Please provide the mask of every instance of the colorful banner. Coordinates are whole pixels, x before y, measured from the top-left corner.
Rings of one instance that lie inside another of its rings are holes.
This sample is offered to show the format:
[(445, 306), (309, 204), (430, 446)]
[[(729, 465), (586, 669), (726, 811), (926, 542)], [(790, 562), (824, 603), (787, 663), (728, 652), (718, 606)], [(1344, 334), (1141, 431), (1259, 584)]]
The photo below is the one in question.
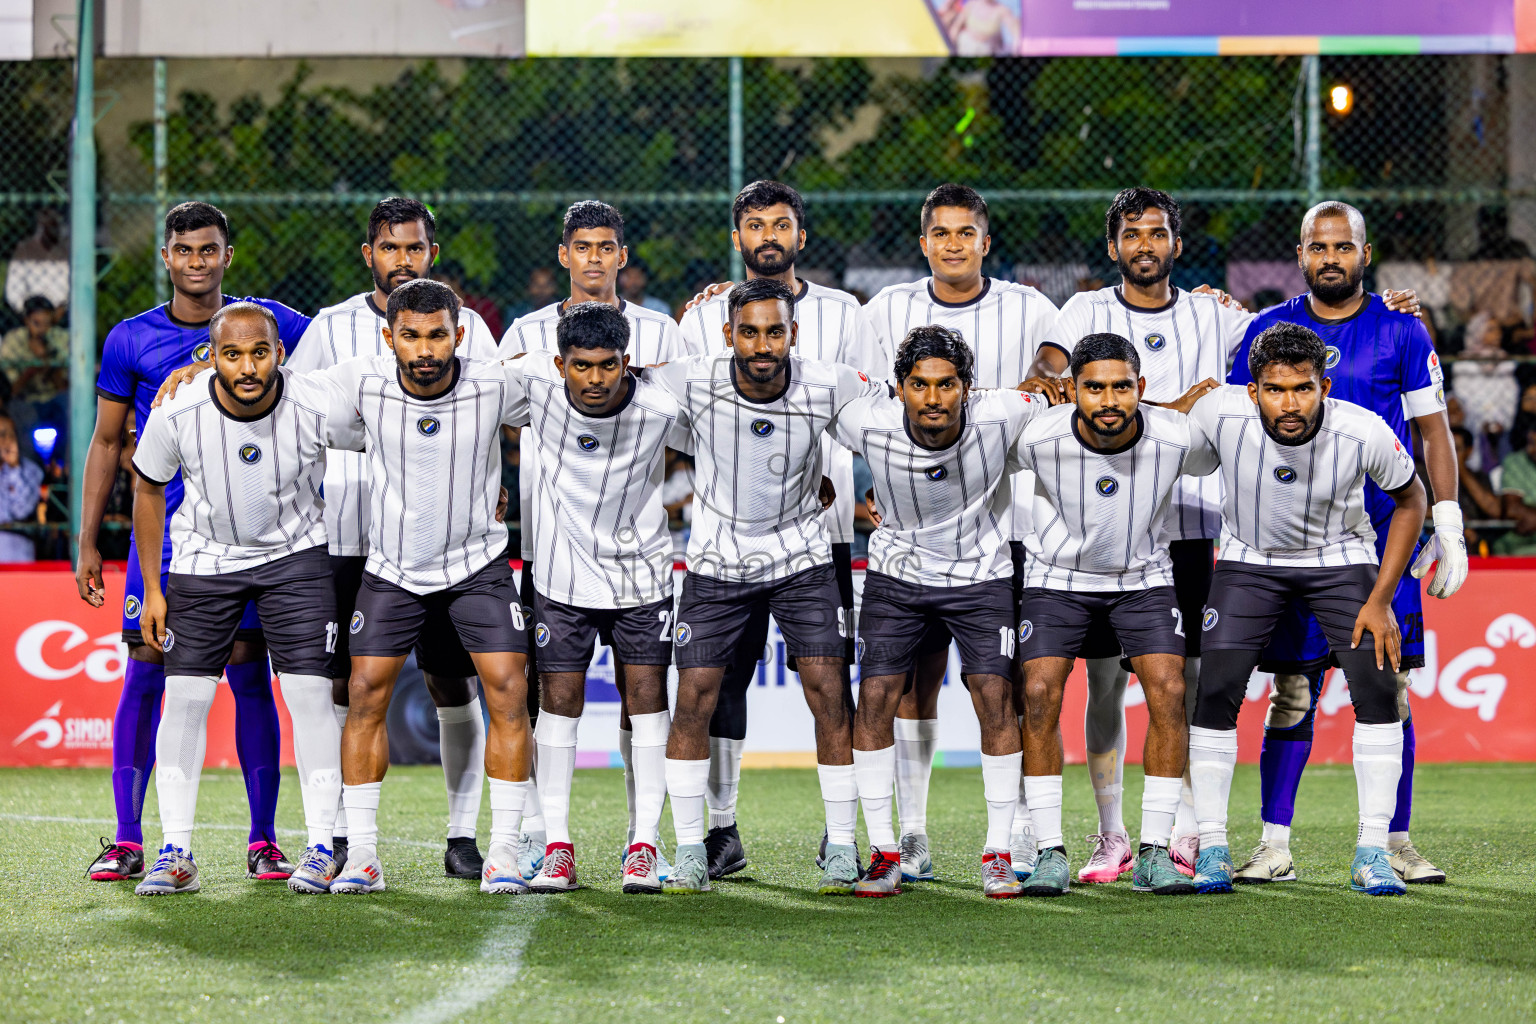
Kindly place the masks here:
[[(1536, 761), (1536, 701), (1523, 691), (1536, 677), (1536, 560), (1477, 560), (1465, 588), (1451, 601), (1426, 599), (1427, 666), (1410, 676), (1420, 761)], [(114, 711), (126, 665), (126, 652), (119, 640), (120, 613), (115, 603), (93, 610), (78, 599), (72, 575), (66, 571), (0, 572), (11, 613), (0, 619), (0, 765), (109, 765)], [(783, 645), (775, 629), (749, 696), (748, 764), (814, 764), (812, 723), (796, 675), (785, 668)], [(598, 652), (588, 677), (588, 705), (579, 733), (579, 765), (617, 765), (618, 700), (606, 649)], [(951, 673), (940, 696), (940, 747), (943, 764), (977, 764), (979, 729), (951, 653)], [(1314, 758), (1317, 762), (1349, 763), (1353, 720), (1343, 674), (1334, 671), (1325, 685), (1317, 718)], [(234, 766), (233, 700), (222, 686), (209, 721), (208, 765)], [(1269, 679), (1255, 674), (1240, 721), (1240, 756), (1245, 762), (1257, 759)], [(1084, 680), (1081, 666), (1070, 680), (1062, 720), (1066, 754), (1073, 763), (1083, 761)], [(1131, 761), (1138, 761), (1146, 720), (1141, 692), (1134, 679), (1127, 695)], [(292, 763), (287, 714), (283, 709), (285, 763)], [(108, 594), (121, 595), (121, 575), (107, 575)]]

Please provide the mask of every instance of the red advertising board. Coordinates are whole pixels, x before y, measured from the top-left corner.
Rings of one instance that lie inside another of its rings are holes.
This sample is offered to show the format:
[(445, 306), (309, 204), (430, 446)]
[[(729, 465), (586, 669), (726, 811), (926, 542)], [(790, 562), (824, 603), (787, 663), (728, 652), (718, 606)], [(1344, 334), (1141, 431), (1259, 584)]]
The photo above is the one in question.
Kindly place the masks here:
[[(31, 570), (0, 573), (6, 615), (0, 618), (0, 765), (110, 765), (112, 720), (127, 662), (119, 640), (122, 575), (107, 576), (108, 606), (94, 610), (79, 600), (71, 573), (65, 571)], [(1536, 760), (1536, 701), (1521, 698), (1523, 689), (1536, 684), (1536, 560), (1477, 560), (1465, 588), (1449, 602), (1425, 598), (1427, 666), (1411, 675), (1419, 760), (1427, 761)], [(1325, 685), (1317, 719), (1314, 760), (1348, 763), (1353, 719), (1343, 674), (1334, 671)], [(235, 764), (232, 699), (222, 686), (210, 719), (207, 760), (213, 766)], [(1268, 681), (1256, 674), (1240, 722), (1242, 760), (1257, 759)], [(1071, 683), (1062, 719), (1067, 756), (1082, 761), (1082, 669)], [(1129, 749), (1138, 755), (1146, 723), (1140, 692), (1134, 683), (1128, 693)], [(292, 763), (285, 709), (285, 763)]]

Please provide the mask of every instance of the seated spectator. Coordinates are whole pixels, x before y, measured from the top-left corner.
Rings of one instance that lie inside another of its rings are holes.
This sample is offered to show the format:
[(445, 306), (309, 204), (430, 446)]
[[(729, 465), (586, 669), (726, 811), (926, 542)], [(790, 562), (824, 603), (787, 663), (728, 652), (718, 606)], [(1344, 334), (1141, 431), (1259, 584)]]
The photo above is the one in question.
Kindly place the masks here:
[(12, 251), (5, 279), (5, 297), (8, 305), (19, 312), (23, 311), (26, 298), (38, 295), (46, 297), (56, 306), (61, 306), (68, 301), (69, 279), (69, 252), (68, 241), (63, 232), (63, 221), (57, 208), (45, 207), (37, 212), (33, 233), (18, 243)]
[[(1458, 501), (1465, 521), (1496, 520), (1503, 517), (1503, 504), (1488, 475), (1470, 466), (1470, 458), (1474, 442), (1473, 434), (1464, 427), (1453, 427), (1451, 431), (1457, 457), (1459, 485)], [(1486, 553), (1478, 531), (1469, 527), (1464, 531), (1468, 550), (1473, 553)]]
[(516, 319), (543, 308), (556, 300), (557, 282), (554, 270), (547, 266), (539, 266), (530, 271), (524, 299), (514, 304), (508, 309), (507, 318), (508, 325)]
[[(44, 476), (42, 468), (36, 463), (21, 457), (15, 422), (7, 415), (0, 412), (0, 523), (37, 523)], [(35, 549), (33, 539), (26, 534), (0, 529), (0, 562), (12, 563), (35, 561)]]
[(672, 308), (663, 300), (647, 293), (648, 281), (648, 270), (643, 262), (637, 259), (632, 260), (618, 272), (617, 287), (620, 294), (625, 301), (657, 311), (670, 316)]
[(67, 370), (69, 341), (67, 332), (56, 325), (57, 309), (47, 297), (34, 295), (24, 301), (24, 325), (7, 332), (0, 340), (0, 365), (9, 377), (13, 389), (9, 405), (23, 449), (36, 456), (32, 441), (32, 428), (40, 423), (54, 426), (62, 439), (68, 420), (67, 397)]
[(1500, 484), (1503, 504), (1503, 517), (1515, 523), (1513, 529), (1494, 542), (1490, 549), (1497, 555), (1536, 555), (1536, 430), (1527, 433), (1525, 447), (1508, 455), (1503, 461)]
[[(1506, 358), (1500, 343), (1502, 332), (1490, 314), (1478, 313), (1467, 326), (1465, 352), (1453, 365), (1452, 392), (1464, 410), (1467, 428), (1479, 436), (1503, 435), (1513, 420), (1521, 392), (1515, 377), (1516, 363)], [(1495, 449), (1503, 437), (1493, 437)]]

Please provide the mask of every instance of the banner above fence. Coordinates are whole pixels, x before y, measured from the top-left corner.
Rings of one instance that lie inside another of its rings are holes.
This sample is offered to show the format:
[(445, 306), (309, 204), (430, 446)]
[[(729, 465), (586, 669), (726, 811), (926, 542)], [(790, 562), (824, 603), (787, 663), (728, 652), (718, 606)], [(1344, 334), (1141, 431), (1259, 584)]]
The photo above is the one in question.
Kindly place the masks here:
[(877, 5), (864, 0), (783, 0), (767, 9), (748, 0), (649, 0), (576, 9), (547, 0), (527, 0), (527, 49), (532, 55), (743, 56), (1154, 55), (1449, 53), (1507, 53), (1516, 51), (1516, 7), (1536, 7), (1536, 0), (1399, 0), (1385, 17), (1381, 5), (1308, 0), (1279, 4), (1264, 0), (888, 0)]

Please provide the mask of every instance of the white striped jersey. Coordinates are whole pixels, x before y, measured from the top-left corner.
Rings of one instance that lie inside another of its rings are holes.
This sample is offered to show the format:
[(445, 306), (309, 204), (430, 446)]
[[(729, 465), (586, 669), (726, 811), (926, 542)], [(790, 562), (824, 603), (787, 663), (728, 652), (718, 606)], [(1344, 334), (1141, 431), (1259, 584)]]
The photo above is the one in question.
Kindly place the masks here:
[[(691, 349), (676, 323), (665, 313), (620, 299), (619, 307), (629, 324), (631, 334), (627, 351), (632, 369), (638, 372), (644, 367), (668, 362), (704, 349)], [(539, 351), (556, 352), (558, 320), (569, 300), (562, 300), (545, 306), (513, 321), (502, 337), (496, 355), (503, 360), (528, 352)], [(530, 522), (534, 505), (532, 487), (538, 471), (538, 452), (533, 436), (525, 429), (519, 439), (519, 513), (522, 520), (521, 539), (521, 556), (526, 561), (533, 559), (535, 524)]]
[[(1012, 389), (1026, 378), (1037, 348), (1056, 318), (1057, 308), (1044, 294), (1029, 286), (992, 278), (984, 279), (981, 294), (966, 303), (953, 304), (940, 301), (933, 292), (931, 276), (912, 283), (884, 288), (871, 299), (862, 312), (889, 359), (894, 360), (902, 340), (913, 327), (935, 324), (957, 331), (971, 347), (974, 358), (974, 387), (986, 389)], [(1010, 509), (1009, 539), (1024, 540), (1030, 533), (1032, 483), (1026, 476), (1016, 474), (1011, 483), (1014, 501)]]
[(1024, 586), (1090, 592), (1142, 590), (1173, 583), (1168, 547), (1167, 514), (1180, 474), (1198, 475), (1212, 472), (1216, 461), (1206, 446), (1192, 447), (1191, 428), (1183, 413), (1142, 405), (1137, 412), (1137, 435), (1129, 444), (1107, 453), (1089, 447), (1080, 437), (1081, 425), (1075, 404), (1058, 406), (1032, 419), (1017, 444), (1020, 462), (1036, 474), (1034, 514), (1036, 533), (1028, 539)]
[(686, 561), (691, 572), (733, 582), (769, 582), (831, 561), (831, 551), (818, 494), (823, 473), (822, 438), (845, 405), (863, 396), (888, 393), (888, 389), (850, 366), (789, 356), (787, 383), (779, 396), (759, 402), (746, 397), (736, 386), (731, 351), (689, 357), (646, 372), (678, 400), (689, 423), (696, 462), (693, 513)]
[(1367, 477), (1388, 493), (1408, 485), (1414, 474), (1412, 456), (1380, 415), (1350, 402), (1325, 398), (1322, 423), (1312, 440), (1300, 445), (1280, 445), (1264, 429), (1257, 406), (1243, 386), (1227, 385), (1198, 400), (1189, 416), (1192, 440), (1218, 456), (1225, 491), (1220, 559), (1251, 564), (1318, 567), (1376, 563), (1375, 534), (1365, 502), (1364, 483)]
[(247, 569), (327, 543), (321, 487), (326, 466), (326, 448), (334, 433), (345, 443), (353, 443), (350, 404), (324, 380), (307, 378), (280, 367), (276, 402), (264, 415), (243, 419), (225, 411), (215, 399), (216, 371), (208, 369), (180, 387), (175, 397), (153, 410), (139, 432), (133, 463), (138, 473), (154, 483), (168, 482), (181, 470), (186, 494), (169, 525), (173, 551), (170, 572), (197, 575), (219, 575)]
[(504, 553), (508, 543), (507, 527), (494, 519), (500, 488), (500, 426), (517, 413), (519, 390), (510, 386), (506, 369), (500, 362), (456, 358), (450, 371), (452, 384), (442, 395), (424, 399), (408, 393), (401, 385), (394, 355), (350, 359), (323, 373), (339, 386), (353, 406), (355, 427), (364, 437), (370, 493), (367, 571), (415, 594), (442, 591), (466, 579)]
[(909, 427), (903, 401), (894, 397), (869, 397), (853, 403), (840, 413), (835, 427), (838, 440), (861, 453), (869, 465), (882, 522), (869, 538), (869, 569), (916, 584), (938, 587), (962, 586), (1012, 576), (1012, 563), (1006, 527), (1011, 494), (1004, 482), (1008, 471), (1018, 469), (1015, 443), (1031, 418), (1049, 408), (1044, 398), (1006, 390), (973, 390), (963, 410), (964, 422), (959, 438), (940, 450), (918, 444)]
[(538, 452), (533, 521), (535, 586), (541, 594), (560, 603), (587, 608), (630, 608), (669, 598), (673, 590), (672, 543), (660, 493), (664, 475), (664, 449), (686, 439), (687, 429), (677, 400), (656, 383), (628, 376), (628, 394), (615, 410), (600, 416), (587, 415), (572, 401), (550, 351), (538, 351), (506, 363), (508, 380), (526, 396), (516, 422), (533, 424)]
[[(1135, 346), (1146, 383), (1145, 400), (1171, 403), (1203, 379), (1225, 381), (1230, 362), (1255, 314), (1223, 305), (1214, 294), (1195, 294), (1175, 288), (1173, 301), (1156, 309), (1135, 308), (1124, 301), (1117, 286), (1074, 294), (1064, 305), (1042, 343), (1062, 350), (1070, 358), (1078, 341), (1093, 333), (1113, 333), (1124, 337)], [(1169, 539), (1213, 539), (1220, 534), (1221, 512), (1220, 476), (1186, 477), (1180, 483), (1170, 510)]]
[[(381, 331), (386, 324), (383, 312), (374, 305), (371, 291), (357, 294), (336, 305), (321, 310), (312, 321), (286, 366), (300, 372), (324, 369), (358, 356), (391, 355)], [(367, 555), (370, 499), (366, 457), (360, 452), (334, 451), (328, 459), (325, 478), (326, 522), (329, 553), (340, 556)], [(464, 306), (459, 313), (459, 322), (466, 330), (457, 353), (469, 359), (495, 359), (495, 340), (480, 314)]]
[[(798, 330), (794, 353), (806, 359), (847, 364), (875, 379), (889, 378), (892, 356), (884, 351), (861, 314), (859, 302), (852, 294), (801, 279), (801, 287), (793, 309)], [(852, 452), (832, 441), (830, 435), (825, 439), (823, 456), (826, 475), (832, 480), (836, 497), (823, 516), (831, 543), (851, 544), (855, 538), (854, 516), (857, 499), (854, 493)], [(727, 346), (723, 332), (728, 316), (729, 288), (683, 314), (682, 331), (694, 352), (717, 352)]]

